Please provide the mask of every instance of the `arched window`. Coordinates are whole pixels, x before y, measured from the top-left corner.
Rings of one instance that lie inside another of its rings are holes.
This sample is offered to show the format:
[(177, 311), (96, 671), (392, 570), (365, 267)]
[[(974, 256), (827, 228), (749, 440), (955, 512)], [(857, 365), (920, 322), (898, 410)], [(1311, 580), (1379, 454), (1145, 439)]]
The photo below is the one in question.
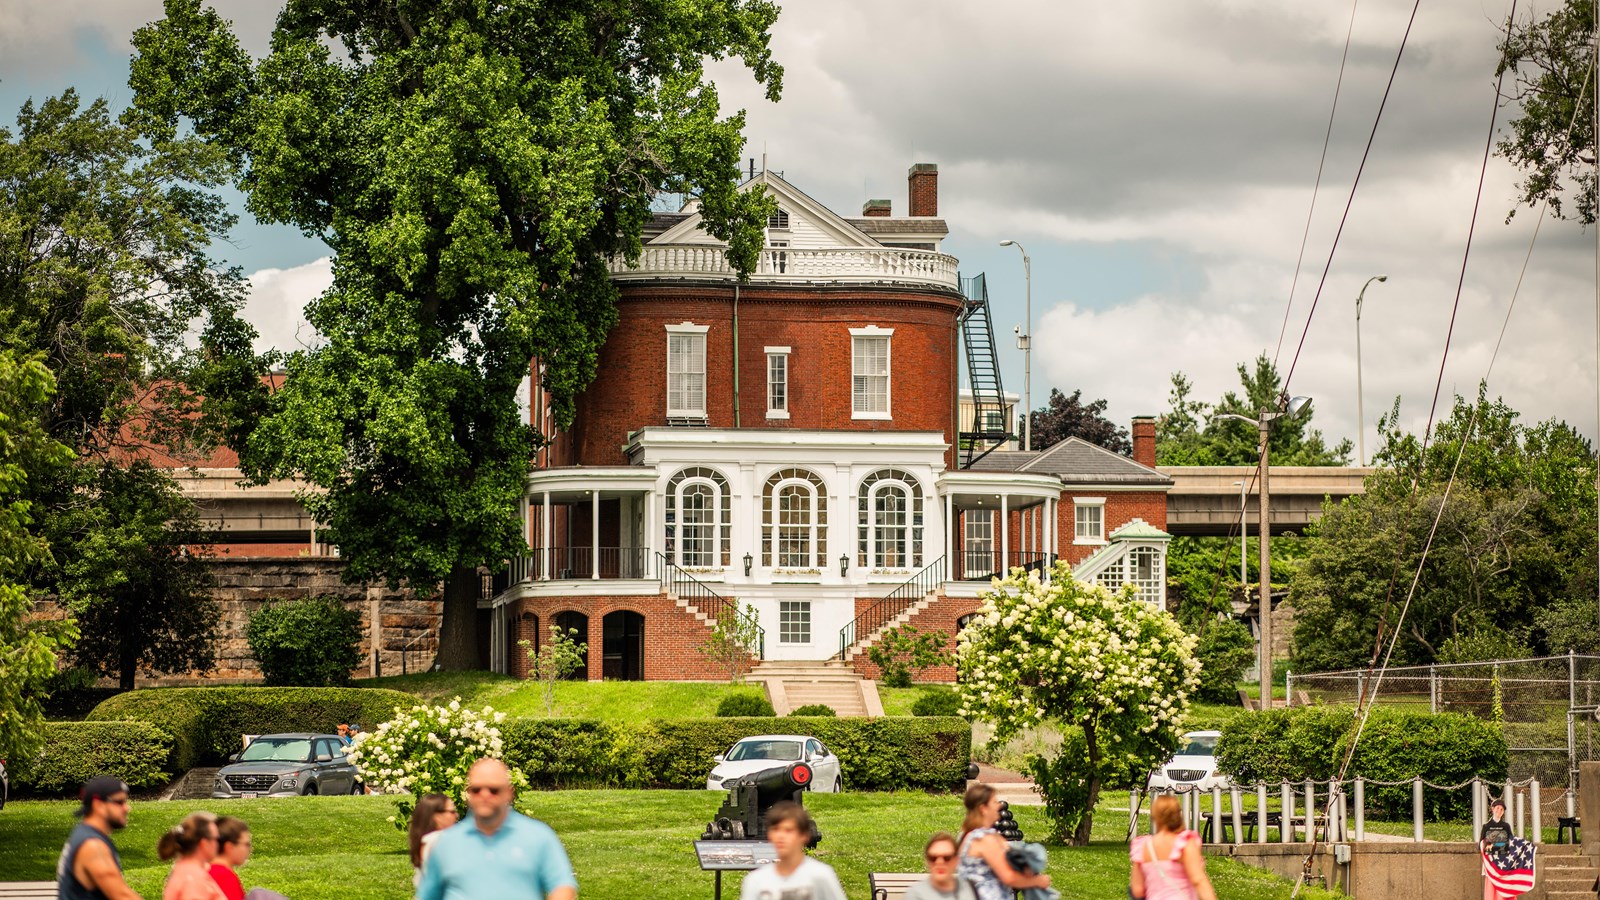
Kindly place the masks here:
[(923, 500), (918, 481), (908, 473), (894, 468), (875, 471), (862, 481), (858, 491), (858, 565), (872, 569), (920, 568), (923, 564)]
[(767, 480), (763, 492), (763, 529), (762, 533), (763, 563), (767, 567), (821, 569), (826, 559), (827, 496), (824, 484), (816, 474), (804, 469), (791, 468), (778, 471)]
[(726, 480), (717, 470), (707, 467), (691, 467), (678, 472), (669, 480), (665, 501), (665, 551), (668, 558), (680, 566), (702, 568), (725, 567), (729, 565), (731, 533), (731, 498)]

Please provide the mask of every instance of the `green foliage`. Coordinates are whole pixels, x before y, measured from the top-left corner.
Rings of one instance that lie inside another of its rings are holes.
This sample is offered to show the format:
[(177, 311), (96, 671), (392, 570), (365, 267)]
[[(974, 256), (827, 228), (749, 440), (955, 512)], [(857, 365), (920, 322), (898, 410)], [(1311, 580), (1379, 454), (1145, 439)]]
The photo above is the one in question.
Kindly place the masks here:
[[(421, 705), (396, 710), (393, 718), (357, 735), (347, 755), (358, 769), (364, 783), (377, 792), (398, 795), (397, 815), (390, 818), (398, 829), (406, 829), (418, 801), (427, 793), (441, 793), (451, 798), (456, 809), (466, 808), (465, 782), (471, 766), (481, 758), (501, 758), (504, 746), (499, 725), (506, 715), (486, 706), (479, 711), (463, 708), (458, 697), (443, 706)], [(513, 788), (527, 789), (527, 781), (514, 766), (509, 773)]]
[(1214, 618), (1203, 625), (1198, 635), (1199, 641), (1194, 650), (1194, 654), (1200, 665), (1199, 682), (1194, 695), (1197, 700), (1215, 703), (1236, 702), (1238, 683), (1256, 657), (1255, 642), (1247, 626), (1232, 618)]
[(909, 687), (914, 676), (929, 668), (950, 663), (951, 657), (949, 650), (950, 638), (946, 633), (938, 631), (921, 633), (913, 626), (906, 625), (885, 629), (875, 643), (867, 649), (868, 659), (881, 670), (883, 683), (890, 687)]
[(1047, 449), (1057, 443), (1070, 437), (1077, 437), (1125, 456), (1132, 454), (1132, 445), (1127, 429), (1108, 420), (1104, 414), (1109, 401), (1101, 399), (1085, 402), (1081, 399), (1081, 389), (1068, 396), (1052, 387), (1046, 406), (1032, 412), (1032, 447), (1037, 450)]
[(358, 611), (347, 609), (337, 597), (321, 596), (302, 600), (269, 601), (251, 616), (246, 629), (246, 637), (252, 653), (260, 665), (266, 684), (276, 686), (341, 686), (349, 683), (352, 670), (361, 662), (360, 641), (361, 616)]
[(720, 615), (707, 638), (697, 649), (710, 662), (729, 673), (729, 683), (740, 683), (753, 665), (753, 656), (759, 648), (760, 638), (759, 616), (753, 604), (746, 604), (742, 615)]
[(242, 735), (306, 731), (331, 733), (337, 723), (375, 723), (391, 719), (396, 708), (411, 708), (416, 698), (398, 691), (358, 688), (205, 687), (195, 688), (155, 688), (126, 692), (106, 700), (89, 713), (88, 721), (142, 721), (156, 726), (173, 738), (171, 771), (181, 771), (201, 765), (221, 764), (228, 756), (240, 750)]
[(266, 394), (254, 375), (261, 368), (251, 352), (252, 329), (236, 316), (243, 301), (243, 275), (207, 255), (234, 222), (224, 202), (209, 191), (226, 182), (231, 170), (226, 155), (192, 138), (154, 138), (113, 117), (104, 99), (83, 106), (71, 90), (20, 111), (17, 134), (0, 129), (0, 273), (0, 346), (40, 355), (56, 379), (57, 394), (39, 415), (44, 432), (75, 450), (76, 462), (30, 478), (27, 493), (52, 553), (29, 563), (23, 575), (34, 588), (59, 600), (82, 626), (74, 658), (131, 686), (137, 670), (170, 672), (208, 669), (216, 610), (209, 604), (204, 563), (192, 551), (207, 544), (190, 502), (167, 474), (142, 461), (150, 449), (185, 462), (232, 433)]
[[(1414, 573), (1421, 574), (1392, 659), (1393, 664), (1428, 664), (1450, 656), (1479, 657), (1487, 653), (1564, 654), (1570, 641), (1593, 635), (1596, 567), (1594, 459), (1589, 442), (1566, 424), (1552, 420), (1530, 426), (1517, 423), (1518, 413), (1480, 389), (1475, 403), (1457, 396), (1451, 415), (1438, 423), (1426, 453), (1419, 438), (1397, 429), (1398, 406), (1380, 421), (1381, 445), (1374, 462), (1383, 467), (1367, 478), (1364, 494), (1329, 507), (1311, 530), (1311, 550), (1292, 584), (1290, 601), (1296, 610), (1294, 669), (1312, 671), (1365, 666), (1378, 648), (1390, 640)], [(1424, 565), (1421, 554), (1437, 516), (1439, 525)], [(1460, 450), (1460, 471), (1446, 498), (1446, 486)]]
[(715, 715), (719, 718), (742, 717), (771, 717), (776, 715), (773, 705), (766, 697), (749, 694), (737, 694), (724, 697), (718, 704)]
[(66, 465), (71, 457), (70, 449), (47, 435), (40, 420), (54, 393), (54, 378), (37, 357), (21, 358), (11, 350), (0, 350), (0, 661), (0, 758), (24, 759), (36, 752), (42, 741), (43, 712), (39, 694), (56, 672), (58, 654), (77, 634), (72, 623), (45, 623), (33, 619), (33, 595), (22, 579), (27, 568), (49, 555), (47, 545), (33, 532), (37, 514), (28, 496), (30, 482)]
[[(1525, 180), (1518, 185), (1518, 202), (1531, 208), (1548, 201), (1552, 217), (1573, 219), (1587, 226), (1595, 221), (1595, 186), (1593, 174), (1594, 100), (1591, 64), (1594, 41), (1594, 0), (1567, 0), (1539, 18), (1533, 13), (1506, 29), (1496, 74), (1513, 73), (1512, 85), (1505, 89), (1507, 100), (1519, 113), (1509, 124), (1495, 151), (1525, 173)], [(1563, 206), (1564, 197), (1571, 197), (1571, 206)]]
[[(1282, 401), (1282, 380), (1272, 361), (1263, 353), (1250, 364), (1237, 365), (1243, 395), (1229, 391), (1215, 404), (1191, 399), (1192, 384), (1181, 372), (1173, 374), (1168, 413), (1157, 419), (1157, 455), (1159, 465), (1257, 465), (1260, 457), (1260, 439), (1257, 425), (1220, 416), (1231, 413), (1258, 420), (1262, 410), (1277, 411)], [(1311, 412), (1295, 417), (1283, 417), (1273, 422), (1270, 429), (1270, 457), (1273, 465), (1319, 466), (1348, 464), (1352, 444), (1347, 438), (1330, 448), (1319, 430), (1309, 428)]]
[[(1195, 642), (1169, 614), (1137, 598), (1131, 586), (1118, 594), (1076, 581), (1065, 562), (1059, 562), (1047, 584), (1036, 573), (1016, 574), (995, 583), (973, 621), (961, 633), (958, 655), (964, 709), (970, 717), (993, 723), (995, 743), (1004, 743), (1022, 731), (1049, 721), (1082, 730), (1084, 758), (1053, 763), (1056, 772), (1089, 774), (1089, 792), (1085, 807), (1075, 812), (1058, 803), (1047, 807), (1058, 832), (1071, 831), (1074, 844), (1087, 842), (1101, 786), (1127, 787), (1175, 751), (1190, 695), (1198, 684), (1198, 664), (1191, 654)], [(1071, 753), (1076, 745), (1064, 744), (1062, 752)]]
[(963, 720), (950, 718), (782, 718), (695, 719), (621, 722), (551, 719), (510, 719), (503, 724), (506, 762), (521, 769), (535, 788), (614, 787), (694, 788), (703, 786), (715, 755), (723, 753), (738, 739), (760, 734), (801, 733), (817, 737), (840, 758), (842, 779), (855, 790), (960, 790), (971, 753), (971, 729)]
[[(1376, 708), (1363, 732), (1346, 777), (1363, 777), (1373, 781), (1407, 781), (1418, 776), (1434, 784), (1457, 785), (1477, 776), (1495, 784), (1504, 780), (1508, 763), (1507, 741), (1499, 726), (1470, 715), (1415, 713)], [(1243, 784), (1327, 780), (1336, 775), (1353, 735), (1354, 711), (1346, 707), (1303, 707), (1244, 713), (1226, 724), (1216, 750), (1219, 768)], [(1429, 788), (1424, 791), (1425, 813), (1432, 819), (1449, 819), (1467, 814), (1470, 801), (1466, 791), (1439, 791)], [(1404, 815), (1411, 807), (1411, 785), (1388, 787), (1368, 784), (1366, 800), (1381, 815)]]
[(939, 716), (960, 716), (962, 704), (960, 696), (956, 691), (942, 688), (925, 690), (911, 706), (911, 715), (920, 717)]
[(824, 704), (808, 704), (792, 709), (786, 717), (837, 717), (837, 712), (831, 707)]
[(743, 115), (724, 116), (705, 61), (738, 57), (776, 101), (783, 76), (768, 47), (778, 7), (764, 0), (693, 0), (640, 7), (513, 0), (488, 4), (367, 5), (317, 0), (296, 3), (277, 20), (267, 56), (252, 61), (223, 17), (197, 0), (166, 0), (166, 17), (135, 32), (130, 117), (163, 139), (186, 127), (241, 167), (236, 181), (258, 219), (295, 225), (333, 248), (334, 283), (305, 313), (324, 341), (287, 359), (287, 378), (247, 443), (242, 461), (252, 477), (293, 476), (325, 489), (303, 501), (347, 561), (349, 579), (446, 585), (438, 664), (452, 670), (475, 666), (476, 570), (526, 550), (518, 508), (537, 435), (518, 412), (515, 391), (536, 357), (558, 429), (572, 424), (578, 394), (596, 374), (600, 346), (617, 317), (610, 262), (637, 258), (652, 199), (665, 192), (693, 197), (707, 232), (728, 244), (728, 260), (741, 277), (755, 268), (773, 201), (761, 190), (739, 191)]
[(168, 767), (173, 743), (169, 735), (150, 723), (134, 721), (99, 721), (95, 722), (51, 722), (44, 726), (45, 742), (36, 756), (13, 758), (15, 784), (30, 792), (58, 795), (74, 795), (89, 778), (99, 774), (109, 774), (119, 777), (136, 790), (167, 784), (173, 773)]
[(1050, 829), (1049, 840), (1060, 843), (1071, 842), (1080, 825), (1091, 816), (1094, 803), (1094, 769), (1089, 763), (1088, 747), (1082, 729), (1073, 727), (1063, 730), (1060, 751), (1051, 759), (1035, 753), (1026, 759), (1026, 773), (1033, 779), (1046, 806), (1046, 817)]
[(531, 678), (538, 684), (546, 715), (551, 716), (555, 715), (557, 683), (583, 669), (586, 663), (587, 643), (577, 641), (578, 633), (576, 629), (563, 629), (556, 625), (551, 625), (549, 637), (536, 651), (527, 640), (517, 642), (529, 658)]

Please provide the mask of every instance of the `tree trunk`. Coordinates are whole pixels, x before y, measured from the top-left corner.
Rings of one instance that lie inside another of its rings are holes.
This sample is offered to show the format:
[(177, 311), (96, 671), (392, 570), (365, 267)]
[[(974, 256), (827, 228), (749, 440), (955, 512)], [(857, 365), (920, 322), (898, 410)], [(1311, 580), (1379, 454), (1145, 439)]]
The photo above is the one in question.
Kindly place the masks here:
[(1101, 789), (1101, 781), (1099, 768), (1101, 760), (1097, 740), (1097, 731), (1094, 725), (1085, 723), (1083, 727), (1090, 764), (1090, 773), (1089, 788), (1086, 809), (1073, 834), (1070, 844), (1074, 846), (1087, 846), (1091, 836), (1093, 816)]
[(481, 591), (480, 580), (475, 567), (456, 566), (446, 580), (443, 593), (443, 607), (435, 666), (442, 671), (467, 671), (480, 668), (478, 654), (476, 627), (477, 623), (477, 605)]
[(132, 643), (134, 639), (129, 633), (125, 632), (119, 646), (119, 688), (123, 691), (134, 691), (137, 665), (136, 655), (133, 651)]

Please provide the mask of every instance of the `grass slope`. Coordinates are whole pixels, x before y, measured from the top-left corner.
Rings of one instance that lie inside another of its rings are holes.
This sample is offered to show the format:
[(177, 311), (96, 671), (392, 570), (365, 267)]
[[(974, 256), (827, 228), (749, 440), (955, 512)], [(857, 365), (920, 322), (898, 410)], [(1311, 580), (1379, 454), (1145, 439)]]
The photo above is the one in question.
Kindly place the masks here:
[[(328, 797), (281, 800), (139, 803), (133, 808), (130, 828), (116, 835), (131, 886), (144, 897), (158, 897), (168, 867), (156, 859), (153, 848), (160, 833), (196, 808), (240, 816), (252, 824), (256, 856), (241, 874), (246, 887), (270, 887), (298, 900), (371, 900), (410, 896), (410, 872), (403, 836), (387, 821), (393, 802), (383, 797)], [(553, 825), (569, 848), (584, 897), (608, 900), (639, 898), (710, 898), (713, 876), (698, 869), (690, 844), (721, 800), (717, 793), (688, 791), (571, 791), (527, 794), (520, 807)], [(851, 899), (867, 900), (867, 872), (919, 870), (921, 845), (930, 832), (959, 826), (961, 806), (956, 798), (907, 793), (809, 797), (807, 802), (825, 834), (816, 856), (835, 867)], [(15, 802), (0, 813), (0, 881), (50, 879), (75, 806), (66, 802)], [(1127, 855), (1120, 838), (1126, 820), (1104, 806), (1095, 831), (1098, 843), (1085, 848), (1053, 848), (1053, 877), (1065, 898), (1118, 900), (1126, 896)], [(1207, 862), (1220, 896), (1235, 900), (1283, 900), (1291, 895), (1290, 883), (1224, 858)], [(1044, 834), (1044, 822), (1038, 808), (1018, 809), (1019, 824), (1032, 836)], [(1300, 894), (1309, 900), (1331, 900), (1333, 894), (1311, 889)], [(724, 888), (725, 896), (736, 896), (740, 876), (734, 873)]]
[[(620, 720), (712, 717), (721, 699), (736, 693), (765, 697), (760, 685), (705, 682), (568, 681), (557, 684), (555, 713), (557, 717)], [(465, 704), (476, 707), (487, 704), (512, 716), (543, 717), (546, 713), (541, 687), (534, 682), (483, 672), (431, 673), (364, 680), (356, 683), (363, 687), (385, 687), (412, 693), (427, 701), (446, 701), (458, 695)]]

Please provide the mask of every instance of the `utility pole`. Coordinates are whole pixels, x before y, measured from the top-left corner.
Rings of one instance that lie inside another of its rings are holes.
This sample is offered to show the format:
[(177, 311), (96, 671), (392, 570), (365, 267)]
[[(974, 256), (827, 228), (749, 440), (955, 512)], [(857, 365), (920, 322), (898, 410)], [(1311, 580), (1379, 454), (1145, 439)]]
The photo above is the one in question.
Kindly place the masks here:
[(1260, 577), (1259, 592), (1260, 651), (1259, 652), (1261, 709), (1271, 709), (1273, 689), (1272, 674), (1272, 619), (1270, 565), (1270, 520), (1269, 516), (1270, 498), (1270, 424), (1277, 414), (1258, 409), (1258, 422), (1260, 445), (1260, 476), (1258, 536)]

